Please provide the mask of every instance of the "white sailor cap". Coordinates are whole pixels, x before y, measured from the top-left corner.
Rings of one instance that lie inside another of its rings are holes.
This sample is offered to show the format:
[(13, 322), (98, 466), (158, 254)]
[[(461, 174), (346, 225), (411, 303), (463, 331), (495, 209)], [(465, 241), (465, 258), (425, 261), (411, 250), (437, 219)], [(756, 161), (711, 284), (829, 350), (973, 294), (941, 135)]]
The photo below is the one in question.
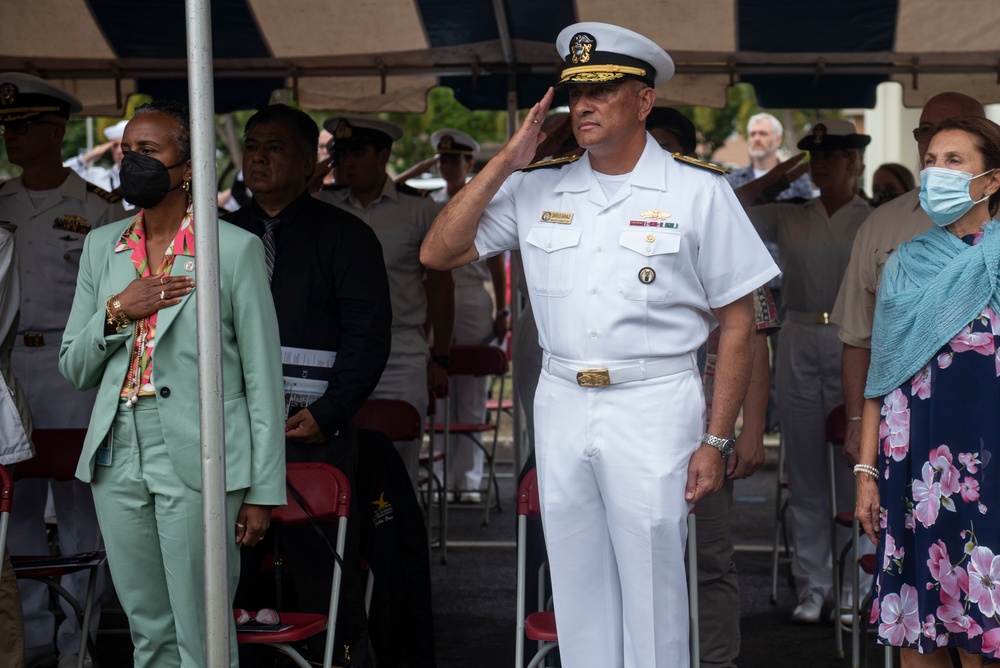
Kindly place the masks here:
[(79, 100), (65, 91), (40, 78), (27, 74), (14, 72), (0, 73), (0, 123), (34, 119), (47, 113), (68, 118), (71, 113), (79, 113), (83, 107)]
[(430, 140), (433, 148), (438, 155), (463, 155), (471, 157), (478, 155), (480, 148), (480, 144), (467, 134), (452, 128), (442, 128), (432, 134)]
[(583, 22), (568, 26), (559, 33), (556, 42), (558, 52), (566, 61), (558, 85), (596, 83), (603, 83), (630, 78), (638, 79), (653, 87), (667, 82), (674, 75), (674, 63), (668, 54), (655, 42), (635, 32), (614, 25), (597, 22)]
[(852, 122), (842, 119), (821, 118), (813, 122), (810, 133), (801, 139), (797, 144), (797, 149), (809, 151), (844, 149), (859, 149), (868, 145), (872, 138), (868, 135), (858, 133)]
[(124, 130), (129, 121), (128, 119), (120, 121), (117, 123), (104, 129), (104, 136), (110, 141), (120, 140), (123, 136)]
[(334, 116), (324, 121), (323, 127), (333, 135), (332, 144), (332, 150), (348, 150), (370, 144), (377, 146), (389, 145), (403, 136), (403, 129), (396, 124), (378, 119), (359, 116)]

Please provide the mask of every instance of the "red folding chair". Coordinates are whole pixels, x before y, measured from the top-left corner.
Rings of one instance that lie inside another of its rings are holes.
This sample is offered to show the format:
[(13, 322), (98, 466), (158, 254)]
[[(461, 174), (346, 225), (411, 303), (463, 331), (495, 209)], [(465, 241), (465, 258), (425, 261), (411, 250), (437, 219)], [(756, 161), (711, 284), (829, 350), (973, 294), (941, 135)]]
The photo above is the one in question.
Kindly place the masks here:
[(517, 527), (518, 533), (517, 546), (516, 623), (516, 641), (515, 668), (524, 668), (524, 644), (526, 639), (537, 642), (538, 648), (535, 654), (528, 664), (528, 668), (536, 668), (557, 645), (558, 641), (554, 611), (544, 609), (544, 584), (539, 584), (539, 611), (526, 616), (526, 562), (527, 520), (540, 520), (540, 506), (538, 493), (536, 469), (531, 469), (524, 476), (519, 486), (517, 504)]
[[(20, 555), (10, 557), (17, 578), (35, 580), (45, 584), (70, 605), (80, 624), (81, 638), (78, 654), (78, 668), (83, 668), (88, 652), (92, 659), (97, 656), (89, 632), (93, 612), (95, 591), (99, 574), (106, 564), (106, 552), (100, 548), (102, 542), (99, 529), (93, 551), (58, 556), (44, 555)], [(80, 430), (39, 430), (34, 433), (33, 438), (36, 453), (34, 458), (18, 463), (14, 475), (16, 479), (42, 478), (62, 481), (73, 480), (83, 441)], [(60, 582), (61, 577), (80, 572), (89, 572), (86, 600), (82, 605)]]
[[(446, 463), (452, 435), (466, 435), (484, 454), (487, 466), (487, 478), (484, 502), (483, 524), (487, 525), (492, 504), (495, 499), (498, 512), (503, 510), (499, 495), (499, 488), (496, 472), (496, 448), (498, 444), (500, 411), (495, 412), (493, 421), (487, 420), (484, 412), (483, 422), (463, 423), (451, 422), (450, 405), (446, 401), (446, 410), (443, 422), (435, 422), (434, 432), (444, 434), (444, 449)], [(501, 347), (486, 345), (453, 345), (450, 349), (451, 364), (449, 368), (449, 376), (500, 377), (499, 396), (503, 397), (508, 367), (507, 356)], [(492, 433), (492, 440), (489, 446), (484, 443), (483, 432)], [(447, 471), (444, 476), (447, 487)]]
[[(524, 643), (526, 638), (538, 644), (537, 650), (526, 668), (538, 668), (547, 656), (559, 644), (554, 611), (545, 609), (543, 574), (547, 565), (541, 565), (538, 592), (538, 611), (526, 616), (526, 580), (527, 520), (541, 520), (536, 469), (531, 469), (524, 476), (519, 486), (517, 504), (517, 531), (516, 640), (515, 668), (524, 668)], [(698, 593), (697, 584), (697, 545), (695, 508), (687, 516), (688, 530), (687, 550), (690, 636), (690, 655), (692, 668), (700, 666)]]
[(275, 508), (270, 520), (290, 525), (336, 521), (338, 525), (335, 552), (334, 574), (328, 614), (310, 613), (279, 612), (281, 631), (250, 631), (237, 629), (237, 642), (248, 644), (265, 644), (275, 647), (302, 668), (310, 668), (310, 664), (292, 646), (329, 629), (326, 638), (323, 663), (324, 668), (330, 668), (333, 662), (334, 640), (341, 585), (342, 567), (350, 502), (350, 489), (347, 479), (340, 470), (326, 463), (287, 463), (286, 474), (289, 489), (287, 505)]

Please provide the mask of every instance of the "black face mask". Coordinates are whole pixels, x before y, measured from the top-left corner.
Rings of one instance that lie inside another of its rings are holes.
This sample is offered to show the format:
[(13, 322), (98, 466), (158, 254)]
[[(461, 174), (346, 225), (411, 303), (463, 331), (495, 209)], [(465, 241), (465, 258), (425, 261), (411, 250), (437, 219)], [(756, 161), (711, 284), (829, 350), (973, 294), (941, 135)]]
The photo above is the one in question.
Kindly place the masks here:
[(163, 201), (167, 193), (181, 186), (183, 181), (173, 188), (170, 187), (170, 179), (169, 170), (184, 164), (185, 160), (168, 167), (155, 158), (131, 151), (124, 154), (121, 165), (120, 172), (122, 195), (126, 201), (140, 208), (148, 208), (156, 205)]

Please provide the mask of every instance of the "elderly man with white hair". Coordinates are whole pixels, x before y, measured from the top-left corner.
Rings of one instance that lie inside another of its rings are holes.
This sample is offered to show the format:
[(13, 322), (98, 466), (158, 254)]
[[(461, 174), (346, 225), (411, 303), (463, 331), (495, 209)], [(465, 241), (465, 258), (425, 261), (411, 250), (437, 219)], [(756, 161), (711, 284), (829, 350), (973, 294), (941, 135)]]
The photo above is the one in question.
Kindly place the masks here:
[[(734, 189), (762, 176), (778, 165), (779, 161), (777, 152), (783, 142), (783, 125), (770, 113), (759, 113), (750, 117), (747, 126), (748, 151), (751, 161), (747, 166), (735, 170), (725, 178)], [(783, 201), (795, 199), (811, 199), (813, 195), (811, 179), (807, 173), (789, 182), (785, 181), (785, 186), (770, 201)], [(758, 200), (757, 204), (767, 203)]]

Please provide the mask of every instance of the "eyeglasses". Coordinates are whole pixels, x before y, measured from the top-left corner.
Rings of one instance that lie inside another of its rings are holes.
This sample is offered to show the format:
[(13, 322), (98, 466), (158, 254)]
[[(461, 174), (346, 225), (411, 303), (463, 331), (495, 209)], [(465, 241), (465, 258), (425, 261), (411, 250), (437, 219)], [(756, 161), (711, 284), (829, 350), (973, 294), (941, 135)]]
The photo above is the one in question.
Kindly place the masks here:
[(53, 121), (14, 121), (16, 122), (0, 125), (0, 136), (7, 136), (14, 135), (21, 136), (25, 135), (30, 127), (34, 125), (61, 125)]
[(274, 609), (268, 608), (263, 608), (254, 613), (252, 613), (244, 609), (238, 608), (234, 610), (234, 616), (235, 624), (238, 626), (254, 623), (267, 626), (276, 625), (280, 624), (280, 619), (278, 614)]
[(913, 135), (915, 140), (919, 142), (928, 140), (938, 131), (938, 126), (922, 125), (921, 126), (912, 130)]

